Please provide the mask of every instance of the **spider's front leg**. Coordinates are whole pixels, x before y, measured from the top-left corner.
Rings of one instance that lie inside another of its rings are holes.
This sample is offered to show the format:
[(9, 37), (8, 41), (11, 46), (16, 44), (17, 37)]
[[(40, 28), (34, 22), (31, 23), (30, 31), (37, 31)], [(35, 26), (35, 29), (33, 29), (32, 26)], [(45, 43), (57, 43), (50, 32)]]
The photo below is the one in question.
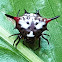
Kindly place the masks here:
[[(18, 35), (16, 39), (14, 41), (13, 45), (14, 47), (14, 43), (16, 48), (17, 48), (17, 46), (20, 41), (22, 37), (23, 36)], [(18, 42), (16, 44), (15, 44), (16, 40)], [(17, 40), (18, 38), (18, 41)]]
[(42, 47), (40, 45), (41, 37), (39, 37), (39, 43), (38, 48), (34, 49), (36, 50)]
[(49, 44), (48, 38), (47, 40), (43, 35), (45, 35), (50, 36), (47, 34), (42, 34), (42, 38), (46, 40), (48, 42), (48, 46)]

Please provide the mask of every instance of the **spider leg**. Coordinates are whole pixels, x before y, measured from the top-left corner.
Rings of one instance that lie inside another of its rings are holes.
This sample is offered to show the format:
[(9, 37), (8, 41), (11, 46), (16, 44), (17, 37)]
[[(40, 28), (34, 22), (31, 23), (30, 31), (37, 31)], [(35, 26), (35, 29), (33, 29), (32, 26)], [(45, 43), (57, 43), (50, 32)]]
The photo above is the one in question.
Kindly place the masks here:
[(39, 38), (39, 44), (38, 48), (37, 47), (34, 51), (38, 49), (40, 48), (40, 42), (41, 38)]
[(46, 39), (42, 34), (42, 38), (44, 38), (48, 43), (49, 46), (49, 42), (48, 39)]
[(17, 14), (17, 18), (18, 17), (20, 10), (19, 10)]
[(41, 34), (44, 35), (50, 36), (51, 35), (45, 34)]
[(23, 43), (25, 46), (24, 42), (23, 40)]
[(39, 47), (37, 48), (40, 48), (40, 42), (41, 38), (39, 38)]
[(16, 49), (17, 47), (17, 46), (19, 43), (22, 37), (19, 37), (19, 39), (17, 43), (16, 44)]
[(21, 34), (19, 32), (18, 34), (14, 34), (9, 36), (9, 37)]
[(14, 41), (13, 45), (13, 47), (15, 43), (19, 37), (19, 35)]

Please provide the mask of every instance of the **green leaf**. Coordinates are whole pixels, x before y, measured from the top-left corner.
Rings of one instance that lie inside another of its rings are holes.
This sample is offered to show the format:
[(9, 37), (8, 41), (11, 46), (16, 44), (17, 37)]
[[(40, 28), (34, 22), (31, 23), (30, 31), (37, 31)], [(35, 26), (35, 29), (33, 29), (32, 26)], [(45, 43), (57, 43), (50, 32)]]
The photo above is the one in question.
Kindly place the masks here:
[(12, 51), (6, 48), (2, 47), (0, 47), (0, 62), (21, 62), (19, 61), (23, 62), (27, 62), (28, 61), (24, 58), (22, 57), (24, 56), (20, 56), (15, 53)]
[[(62, 21), (61, 17), (62, 19), (62, 13), (61, 15), (62, 11), (62, 1), (60, 0), (0, 0), (0, 61), (3, 62), (9, 62), (7, 61), (12, 62), (62, 62), (62, 45), (61, 47), (62, 43)], [(47, 31), (43, 32), (46, 33), (50, 35), (50, 37), (46, 36), (44, 37), (48, 38), (48, 39), (50, 43), (48, 46), (47, 42), (43, 39), (41, 37), (41, 48), (37, 50), (34, 51), (30, 48), (29, 48), (22, 44), (22, 39), (21, 42), (18, 44), (17, 49), (12, 46), (13, 45), (13, 41), (15, 40), (17, 36), (9, 38), (10, 35), (13, 34), (18, 33), (18, 30), (14, 30), (15, 25), (11, 22), (13, 21), (8, 20), (6, 16), (3, 14), (9, 14), (13, 16), (16, 16), (19, 9), (20, 9), (19, 17), (20, 16), (24, 14), (24, 9), (25, 9), (30, 13), (35, 13), (37, 9), (38, 10), (39, 10), (41, 16), (45, 17), (46, 18), (51, 18), (55, 16), (59, 16), (58, 15), (60, 16), (58, 19), (54, 20), (49, 23), (48, 24), (47, 28), (49, 29), (48, 33)]]

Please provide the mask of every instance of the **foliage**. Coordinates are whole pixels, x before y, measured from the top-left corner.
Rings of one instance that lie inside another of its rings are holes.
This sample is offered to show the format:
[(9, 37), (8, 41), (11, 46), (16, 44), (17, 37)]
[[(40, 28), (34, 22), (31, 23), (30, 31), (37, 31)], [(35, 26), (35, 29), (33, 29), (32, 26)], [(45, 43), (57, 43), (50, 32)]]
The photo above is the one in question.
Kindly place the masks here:
[[(61, 8), (62, 4), (62, 1), (60, 0), (0, 0), (0, 61), (3, 62), (44, 62), (42, 61), (47, 62), (62, 62), (62, 41), (61, 43), (62, 39), (62, 18), (61, 20), (62, 16), (61, 14), (62, 12), (62, 6)], [(23, 15), (24, 13), (24, 9), (25, 9), (30, 13), (35, 13), (37, 9), (38, 10), (39, 10), (41, 16), (48, 18), (54, 17), (55, 16), (59, 15), (61, 16), (57, 19), (50, 22), (47, 27), (48, 27), (49, 31), (44, 32), (44, 33), (48, 33), (50, 36), (51, 37), (46, 36), (44, 37), (48, 38), (48, 39), (50, 43), (48, 46), (47, 42), (43, 39), (41, 37), (41, 48), (37, 50), (35, 50), (35, 51), (31, 49), (26, 47), (26, 46), (21, 43), (22, 41), (18, 44), (17, 49), (12, 46), (13, 45), (13, 41), (15, 40), (17, 36), (9, 38), (10, 35), (15, 33), (19, 33), (18, 32), (17, 30), (13, 30), (15, 26), (12, 22), (13, 21), (8, 20), (6, 16), (3, 14), (6, 14), (4, 13), (9, 14), (13, 16), (16, 16), (19, 9), (20, 9), (20, 13), (19, 16)]]

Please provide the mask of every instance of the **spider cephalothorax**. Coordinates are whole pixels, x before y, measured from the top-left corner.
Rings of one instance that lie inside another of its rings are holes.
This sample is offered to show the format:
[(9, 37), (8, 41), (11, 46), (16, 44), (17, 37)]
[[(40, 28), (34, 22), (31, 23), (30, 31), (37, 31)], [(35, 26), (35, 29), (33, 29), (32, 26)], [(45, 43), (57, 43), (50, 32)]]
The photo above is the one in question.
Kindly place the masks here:
[[(59, 17), (60, 16), (55, 16), (57, 17), (46, 19), (48, 18), (44, 18), (41, 16), (40, 15), (38, 10), (37, 13), (28, 13), (25, 9), (25, 14), (23, 16), (19, 17), (15, 17), (5, 14), (6, 16), (15, 20), (16, 22), (16, 27), (14, 28), (18, 29), (20, 33), (18, 34), (13, 34), (16, 35), (18, 35), (17, 39), (13, 42), (15, 43), (18, 38), (20, 40), (16, 43), (16, 47), (20, 41), (21, 37), (22, 38), (26, 40), (26, 42), (30, 43), (34, 43), (38, 38), (39, 40), (41, 35), (46, 41), (47, 39), (47, 41), (49, 45), (48, 39), (44, 38), (44, 36), (42, 35), (47, 35), (48, 34), (43, 34), (43, 30), (44, 31), (47, 30), (47, 25), (49, 21), (50, 23), (50, 21), (55, 19)], [(40, 44), (39, 42), (39, 46), (40, 48)], [(40, 40), (39, 41), (40, 43)], [(14, 45), (14, 44), (13, 43), (13, 45)], [(13, 36), (13, 35), (12, 35), (12, 36)]]

